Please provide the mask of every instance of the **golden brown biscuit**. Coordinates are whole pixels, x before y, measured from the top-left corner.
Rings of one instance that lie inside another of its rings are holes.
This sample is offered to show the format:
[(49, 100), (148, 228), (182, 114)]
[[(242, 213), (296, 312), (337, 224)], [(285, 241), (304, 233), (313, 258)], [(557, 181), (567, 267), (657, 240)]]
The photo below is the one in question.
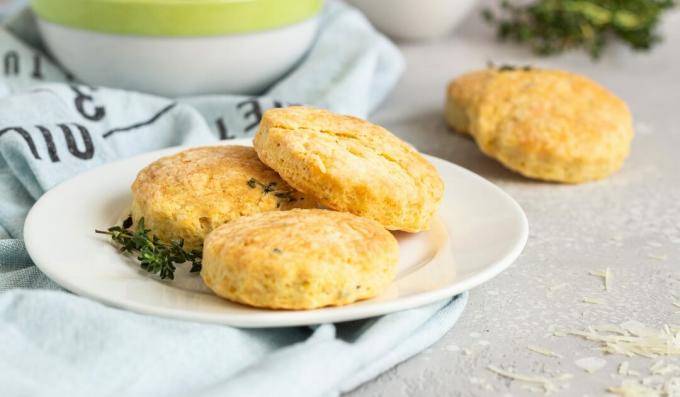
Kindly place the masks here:
[(295, 209), (290, 211), (261, 213), (237, 219), (216, 229), (207, 236), (204, 248), (201, 275), (206, 285), (218, 295), (233, 301), (259, 307), (282, 309), (310, 309), (333, 305), (342, 305), (377, 296), (395, 277), (398, 260), (398, 244), (394, 236), (375, 221), (346, 213), (317, 209)]
[(252, 148), (239, 146), (216, 146), (191, 149), (155, 161), (139, 172), (132, 186), (133, 197), (132, 215), (135, 222), (144, 217), (146, 226), (163, 241), (184, 239), (186, 249), (200, 248), (205, 236), (215, 228), (238, 217), (265, 211), (284, 210), (299, 207), (306, 208), (315, 206), (315, 201), (295, 191), (272, 170), (261, 162)]
[(413, 148), (393, 135), (384, 128), (355, 117), (336, 114), (325, 110), (305, 107), (289, 107), (282, 109), (273, 109), (264, 113), (259, 129), (254, 139), (254, 145), (260, 159), (279, 173), (283, 179), (296, 189), (317, 198), (319, 202), (329, 208), (354, 214), (376, 220), (389, 229), (415, 232), (427, 229), (437, 209), (443, 194), (443, 183), (435, 168)]
[(452, 128), (471, 134), (484, 153), (498, 160), (507, 167), (528, 177), (552, 181), (575, 183), (604, 178), (619, 169), (628, 155), (633, 134), (631, 114), (624, 102), (593, 81), (575, 74), (558, 70), (520, 69), (507, 70), (490, 69), (465, 75), (449, 84), (445, 116)]
[(495, 75), (484, 70), (464, 74), (449, 84), (447, 92), (447, 98), (445, 106), (445, 118), (451, 128), (455, 131), (466, 135), (470, 135), (470, 113), (479, 107), (479, 103), (486, 91), (486, 87)]

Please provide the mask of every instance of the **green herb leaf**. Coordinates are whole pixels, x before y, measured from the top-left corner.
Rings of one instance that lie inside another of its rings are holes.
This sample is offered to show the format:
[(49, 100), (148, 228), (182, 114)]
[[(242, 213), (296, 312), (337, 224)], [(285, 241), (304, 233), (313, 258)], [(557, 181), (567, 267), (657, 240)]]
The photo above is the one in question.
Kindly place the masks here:
[(496, 26), (499, 38), (512, 40), (529, 45), (536, 54), (547, 55), (554, 54), (572, 49), (581, 48), (585, 50), (594, 58), (600, 57), (609, 40), (613, 38), (621, 40), (635, 50), (648, 50), (661, 39), (654, 31), (663, 13), (676, 5), (674, 0), (536, 0), (527, 4), (516, 5), (507, 0), (501, 0), (499, 14), (485, 8), (481, 13), (485, 21)]
[(120, 226), (112, 226), (105, 231), (95, 230), (96, 233), (109, 235), (112, 240), (119, 245), (120, 252), (125, 253), (136, 254), (141, 268), (152, 274), (156, 274), (162, 279), (173, 279), (177, 264), (188, 262), (192, 264), (190, 272), (199, 272), (202, 267), (202, 252), (196, 249), (186, 252), (184, 248), (184, 240), (172, 241), (168, 244), (161, 242), (157, 236), (148, 234), (152, 231), (145, 228), (144, 217), (140, 218), (135, 231), (130, 229), (133, 223), (132, 218), (128, 217)]
[(277, 198), (277, 208), (279, 208), (282, 203), (290, 203), (298, 200), (293, 196), (293, 191), (276, 191), (276, 182), (272, 182), (267, 184), (262, 183), (254, 178), (250, 178), (247, 182), (247, 185), (251, 188), (255, 188), (258, 186), (260, 187), (265, 195), (271, 193)]

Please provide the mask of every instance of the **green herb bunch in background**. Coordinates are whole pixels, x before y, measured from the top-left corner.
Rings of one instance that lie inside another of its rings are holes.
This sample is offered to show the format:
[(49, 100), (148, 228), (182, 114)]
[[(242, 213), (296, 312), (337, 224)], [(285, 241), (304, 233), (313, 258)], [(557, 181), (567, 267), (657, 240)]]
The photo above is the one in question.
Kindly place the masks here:
[(538, 0), (522, 5), (514, 4), (507, 0), (502, 0), (498, 14), (488, 8), (483, 11), (483, 17), (490, 23), (497, 26), (498, 36), (502, 39), (509, 39), (528, 44), (537, 54), (548, 55), (576, 48), (583, 48), (594, 58), (598, 58), (610, 39), (616, 38), (626, 43), (636, 50), (648, 50), (661, 39), (654, 31), (662, 14), (675, 5), (675, 0)]

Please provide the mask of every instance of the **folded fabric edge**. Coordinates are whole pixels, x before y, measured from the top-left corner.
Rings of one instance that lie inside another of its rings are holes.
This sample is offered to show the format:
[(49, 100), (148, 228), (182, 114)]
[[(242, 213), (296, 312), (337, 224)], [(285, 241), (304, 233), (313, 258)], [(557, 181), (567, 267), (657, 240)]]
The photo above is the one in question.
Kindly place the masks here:
[(359, 370), (350, 378), (342, 382), (335, 391), (329, 395), (336, 396), (350, 391), (373, 379), (382, 373), (403, 362), (432, 345), (440, 339), (455, 325), (467, 304), (469, 293), (464, 292), (452, 298), (450, 302), (441, 308), (424, 324), (408, 338), (404, 342), (399, 344), (387, 354)]

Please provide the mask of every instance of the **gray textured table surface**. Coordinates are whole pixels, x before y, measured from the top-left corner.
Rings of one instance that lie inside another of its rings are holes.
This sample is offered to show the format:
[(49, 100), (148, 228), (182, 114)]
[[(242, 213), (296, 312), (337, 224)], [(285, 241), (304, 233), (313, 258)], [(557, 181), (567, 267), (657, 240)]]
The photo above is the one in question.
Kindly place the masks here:
[[(529, 218), (531, 233), (526, 248), (515, 264), (496, 278), (471, 292), (469, 305), (457, 325), (447, 335), (429, 349), (349, 394), (353, 396), (448, 396), (537, 395), (523, 386), (529, 383), (504, 378), (488, 370), (490, 364), (520, 373), (547, 376), (564, 371), (574, 375), (555, 396), (600, 396), (626, 378), (617, 373), (618, 365), (625, 360), (645, 378), (656, 360), (603, 354), (594, 349), (598, 344), (573, 336), (553, 336), (555, 329), (582, 329), (590, 325), (636, 320), (657, 329), (664, 324), (680, 324), (680, 307), (673, 306), (680, 298), (680, 12), (667, 17), (662, 30), (667, 40), (649, 54), (635, 54), (620, 46), (611, 49), (599, 63), (592, 63), (586, 56), (574, 53), (554, 58), (539, 59), (513, 44), (497, 44), (491, 31), (473, 14), (451, 37), (423, 45), (400, 45), (407, 60), (407, 70), (395, 91), (373, 118), (423, 151), (459, 164), (496, 183), (519, 202)], [(449, 80), (467, 70), (482, 67), (489, 61), (563, 68), (590, 76), (622, 97), (632, 109), (636, 131), (631, 154), (622, 171), (601, 182), (570, 186), (535, 182), (517, 176), (481, 154), (473, 142), (448, 131), (442, 118), (444, 88)], [(608, 364), (591, 375), (573, 362), (586, 357), (601, 357)], [(612, 289), (605, 293), (601, 279), (588, 274), (608, 267), (612, 270)], [(527, 345), (538, 345), (559, 354), (563, 358), (549, 357), (528, 350)], [(652, 383), (680, 376), (680, 369), (669, 373)], [(584, 296), (604, 301), (600, 304), (583, 303)], [(680, 357), (665, 358), (666, 363), (680, 364)]]

